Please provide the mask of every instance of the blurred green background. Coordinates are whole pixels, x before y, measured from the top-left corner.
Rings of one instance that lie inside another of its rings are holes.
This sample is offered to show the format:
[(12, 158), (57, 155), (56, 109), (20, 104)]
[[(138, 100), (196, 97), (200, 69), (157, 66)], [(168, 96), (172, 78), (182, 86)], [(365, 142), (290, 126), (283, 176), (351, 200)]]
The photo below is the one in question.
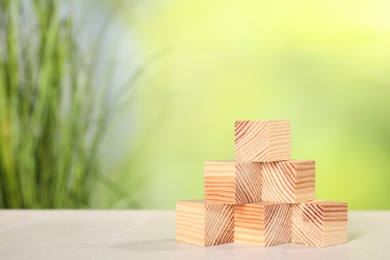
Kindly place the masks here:
[[(128, 104), (112, 121), (100, 153), (103, 174), (115, 183), (114, 188), (97, 184), (92, 195), (91, 208), (136, 208), (173, 209), (177, 200), (203, 198), (203, 162), (209, 160), (234, 159), (233, 123), (238, 119), (289, 119), (292, 126), (292, 158), (317, 160), (317, 198), (349, 202), (350, 209), (390, 209), (390, 18), (390, 2), (377, 0), (339, 1), (320, 1), (298, 0), (294, 1), (168, 0), (145, 0), (141, 1), (119, 1), (112, 24), (116, 37), (107, 43), (116, 50), (114, 55), (117, 62), (115, 73), (117, 83), (122, 81), (142, 63), (142, 75), (133, 85), (130, 93), (123, 97)], [(89, 3), (97, 9), (104, 9), (113, 2), (102, 1)], [(113, 189), (120, 190), (119, 196)]]
[(249, 1), (170, 0), (166, 1), (146, 1), (128, 16), (126, 8), (122, 8), (123, 19), (134, 31), (141, 44), (141, 51), (147, 55), (166, 48), (170, 51), (149, 67), (142, 84), (141, 98), (137, 102), (138, 132), (131, 138), (142, 144), (140, 149), (132, 150), (132, 164), (121, 175), (124, 180), (132, 175), (140, 176), (145, 181), (138, 197), (141, 208), (173, 208), (177, 199), (203, 198), (203, 160), (234, 159), (233, 124), (236, 119), (290, 119), (292, 126), (292, 157), (300, 159), (314, 159), (317, 163), (317, 198), (348, 201), (351, 209), (390, 209), (390, 68), (390, 2), (374, 0), (346, 1)]

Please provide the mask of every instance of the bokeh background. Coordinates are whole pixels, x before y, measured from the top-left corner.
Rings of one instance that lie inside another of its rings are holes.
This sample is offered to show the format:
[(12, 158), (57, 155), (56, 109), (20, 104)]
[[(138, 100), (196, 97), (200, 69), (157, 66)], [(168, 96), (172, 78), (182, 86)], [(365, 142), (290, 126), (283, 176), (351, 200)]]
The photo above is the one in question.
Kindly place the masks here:
[[(127, 104), (110, 123), (110, 127), (100, 152), (102, 174), (112, 181), (112, 188), (97, 184), (92, 195), (91, 208), (129, 208), (174, 209), (176, 200), (203, 198), (203, 161), (234, 159), (234, 145), (233, 126), (236, 119), (289, 119), (292, 126), (292, 156), (296, 159), (317, 160), (317, 198), (348, 201), (351, 209), (377, 210), (390, 208), (390, 2), (381, 0), (327, 1), (298, 0), (294, 1), (169, 0), (123, 1), (117, 2), (107, 33), (106, 49), (115, 64), (113, 90), (131, 74), (141, 69), (142, 74), (123, 97)], [(101, 13), (112, 5), (113, 1), (88, 1), (85, 7), (89, 26), (99, 22)]]

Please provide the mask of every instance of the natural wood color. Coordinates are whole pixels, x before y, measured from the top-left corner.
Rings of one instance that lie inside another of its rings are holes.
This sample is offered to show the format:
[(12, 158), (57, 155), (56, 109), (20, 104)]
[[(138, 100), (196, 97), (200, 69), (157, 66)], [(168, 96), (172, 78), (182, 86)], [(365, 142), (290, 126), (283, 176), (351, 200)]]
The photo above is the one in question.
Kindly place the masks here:
[(315, 161), (309, 161), (294, 160), (290, 161), (272, 162), (262, 163), (262, 201), (271, 201), (289, 203), (301, 202), (315, 199)]
[(235, 122), (235, 159), (238, 161), (251, 161), (266, 162), (273, 161), (290, 160), (291, 156), (291, 145), (290, 122), (286, 120), (260, 120), (256, 121), (244, 120)]
[(302, 203), (292, 205), (292, 242), (295, 243), (319, 247), (325, 247), (345, 243), (348, 241), (347, 220), (348, 222), (348, 204), (343, 202), (325, 201), (320, 201), (319, 200)]
[(252, 244), (266, 247), (276, 245), (289, 243), (291, 239), (291, 208), (289, 204), (269, 202), (257, 202), (259, 203), (254, 203), (239, 205), (234, 205), (234, 242)]
[(204, 173), (204, 185), (205, 197), (206, 201), (233, 204), (240, 204), (261, 201), (261, 164), (254, 162), (219, 161), (214, 161), (210, 162), (205, 162)]
[(178, 201), (176, 205), (176, 241), (203, 246), (210, 246), (229, 243), (233, 242), (234, 236), (234, 214), (232, 205), (224, 204), (211, 204), (201, 200), (196, 200), (192, 201)]

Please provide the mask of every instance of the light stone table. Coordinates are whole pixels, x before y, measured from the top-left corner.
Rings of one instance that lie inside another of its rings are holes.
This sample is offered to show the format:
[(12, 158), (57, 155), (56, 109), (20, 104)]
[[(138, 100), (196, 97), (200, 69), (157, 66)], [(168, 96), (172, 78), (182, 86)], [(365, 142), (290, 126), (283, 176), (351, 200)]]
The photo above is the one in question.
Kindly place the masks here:
[(128, 260), (137, 259), (281, 259), (295, 259), (299, 260), (310, 259), (320, 260), (325, 259), (335, 260), (358, 259), (390, 259), (390, 211), (357, 211), (349, 213), (349, 237), (350, 241), (346, 244), (327, 248), (315, 248), (291, 244), (265, 248), (241, 244), (230, 244), (204, 248), (175, 242), (175, 211), (100, 211), (96, 210), (86, 211), (65, 210), (57, 211), (11, 211), (1, 210), (0, 215), (0, 259), (73, 259), (124, 259)]

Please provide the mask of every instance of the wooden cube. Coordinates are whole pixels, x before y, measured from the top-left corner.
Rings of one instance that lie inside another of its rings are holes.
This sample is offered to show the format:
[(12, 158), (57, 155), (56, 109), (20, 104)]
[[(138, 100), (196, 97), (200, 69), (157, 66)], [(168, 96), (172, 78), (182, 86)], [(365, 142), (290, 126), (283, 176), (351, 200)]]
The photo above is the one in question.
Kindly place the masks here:
[(196, 200), (192, 201), (178, 201), (176, 205), (176, 241), (203, 246), (210, 246), (229, 243), (233, 242), (234, 238), (234, 214), (232, 205), (224, 204), (209, 204), (202, 200)]
[(271, 201), (289, 203), (301, 202), (315, 199), (315, 161), (307, 161), (291, 160), (293, 161), (270, 162), (262, 163), (262, 201)]
[(210, 162), (205, 162), (204, 173), (204, 189), (206, 201), (233, 204), (240, 204), (261, 201), (261, 167), (260, 163), (252, 162), (221, 161), (220, 161), (214, 161)]
[(252, 244), (267, 247), (282, 244), (290, 243), (291, 237), (291, 208), (290, 204), (277, 203), (273, 202), (258, 202), (256, 203), (252, 203), (240, 205), (234, 205), (234, 240), (235, 242)]
[(266, 162), (273, 161), (290, 160), (291, 156), (291, 145), (290, 126), (290, 122), (285, 120), (266, 120), (252, 121), (247, 120), (243, 121), (235, 121), (235, 159), (238, 161), (251, 161)]
[(292, 205), (292, 242), (305, 245), (320, 247), (325, 247), (345, 243), (348, 241), (347, 221), (348, 221), (348, 207), (347, 203), (330, 201), (320, 201), (319, 200), (302, 203)]

